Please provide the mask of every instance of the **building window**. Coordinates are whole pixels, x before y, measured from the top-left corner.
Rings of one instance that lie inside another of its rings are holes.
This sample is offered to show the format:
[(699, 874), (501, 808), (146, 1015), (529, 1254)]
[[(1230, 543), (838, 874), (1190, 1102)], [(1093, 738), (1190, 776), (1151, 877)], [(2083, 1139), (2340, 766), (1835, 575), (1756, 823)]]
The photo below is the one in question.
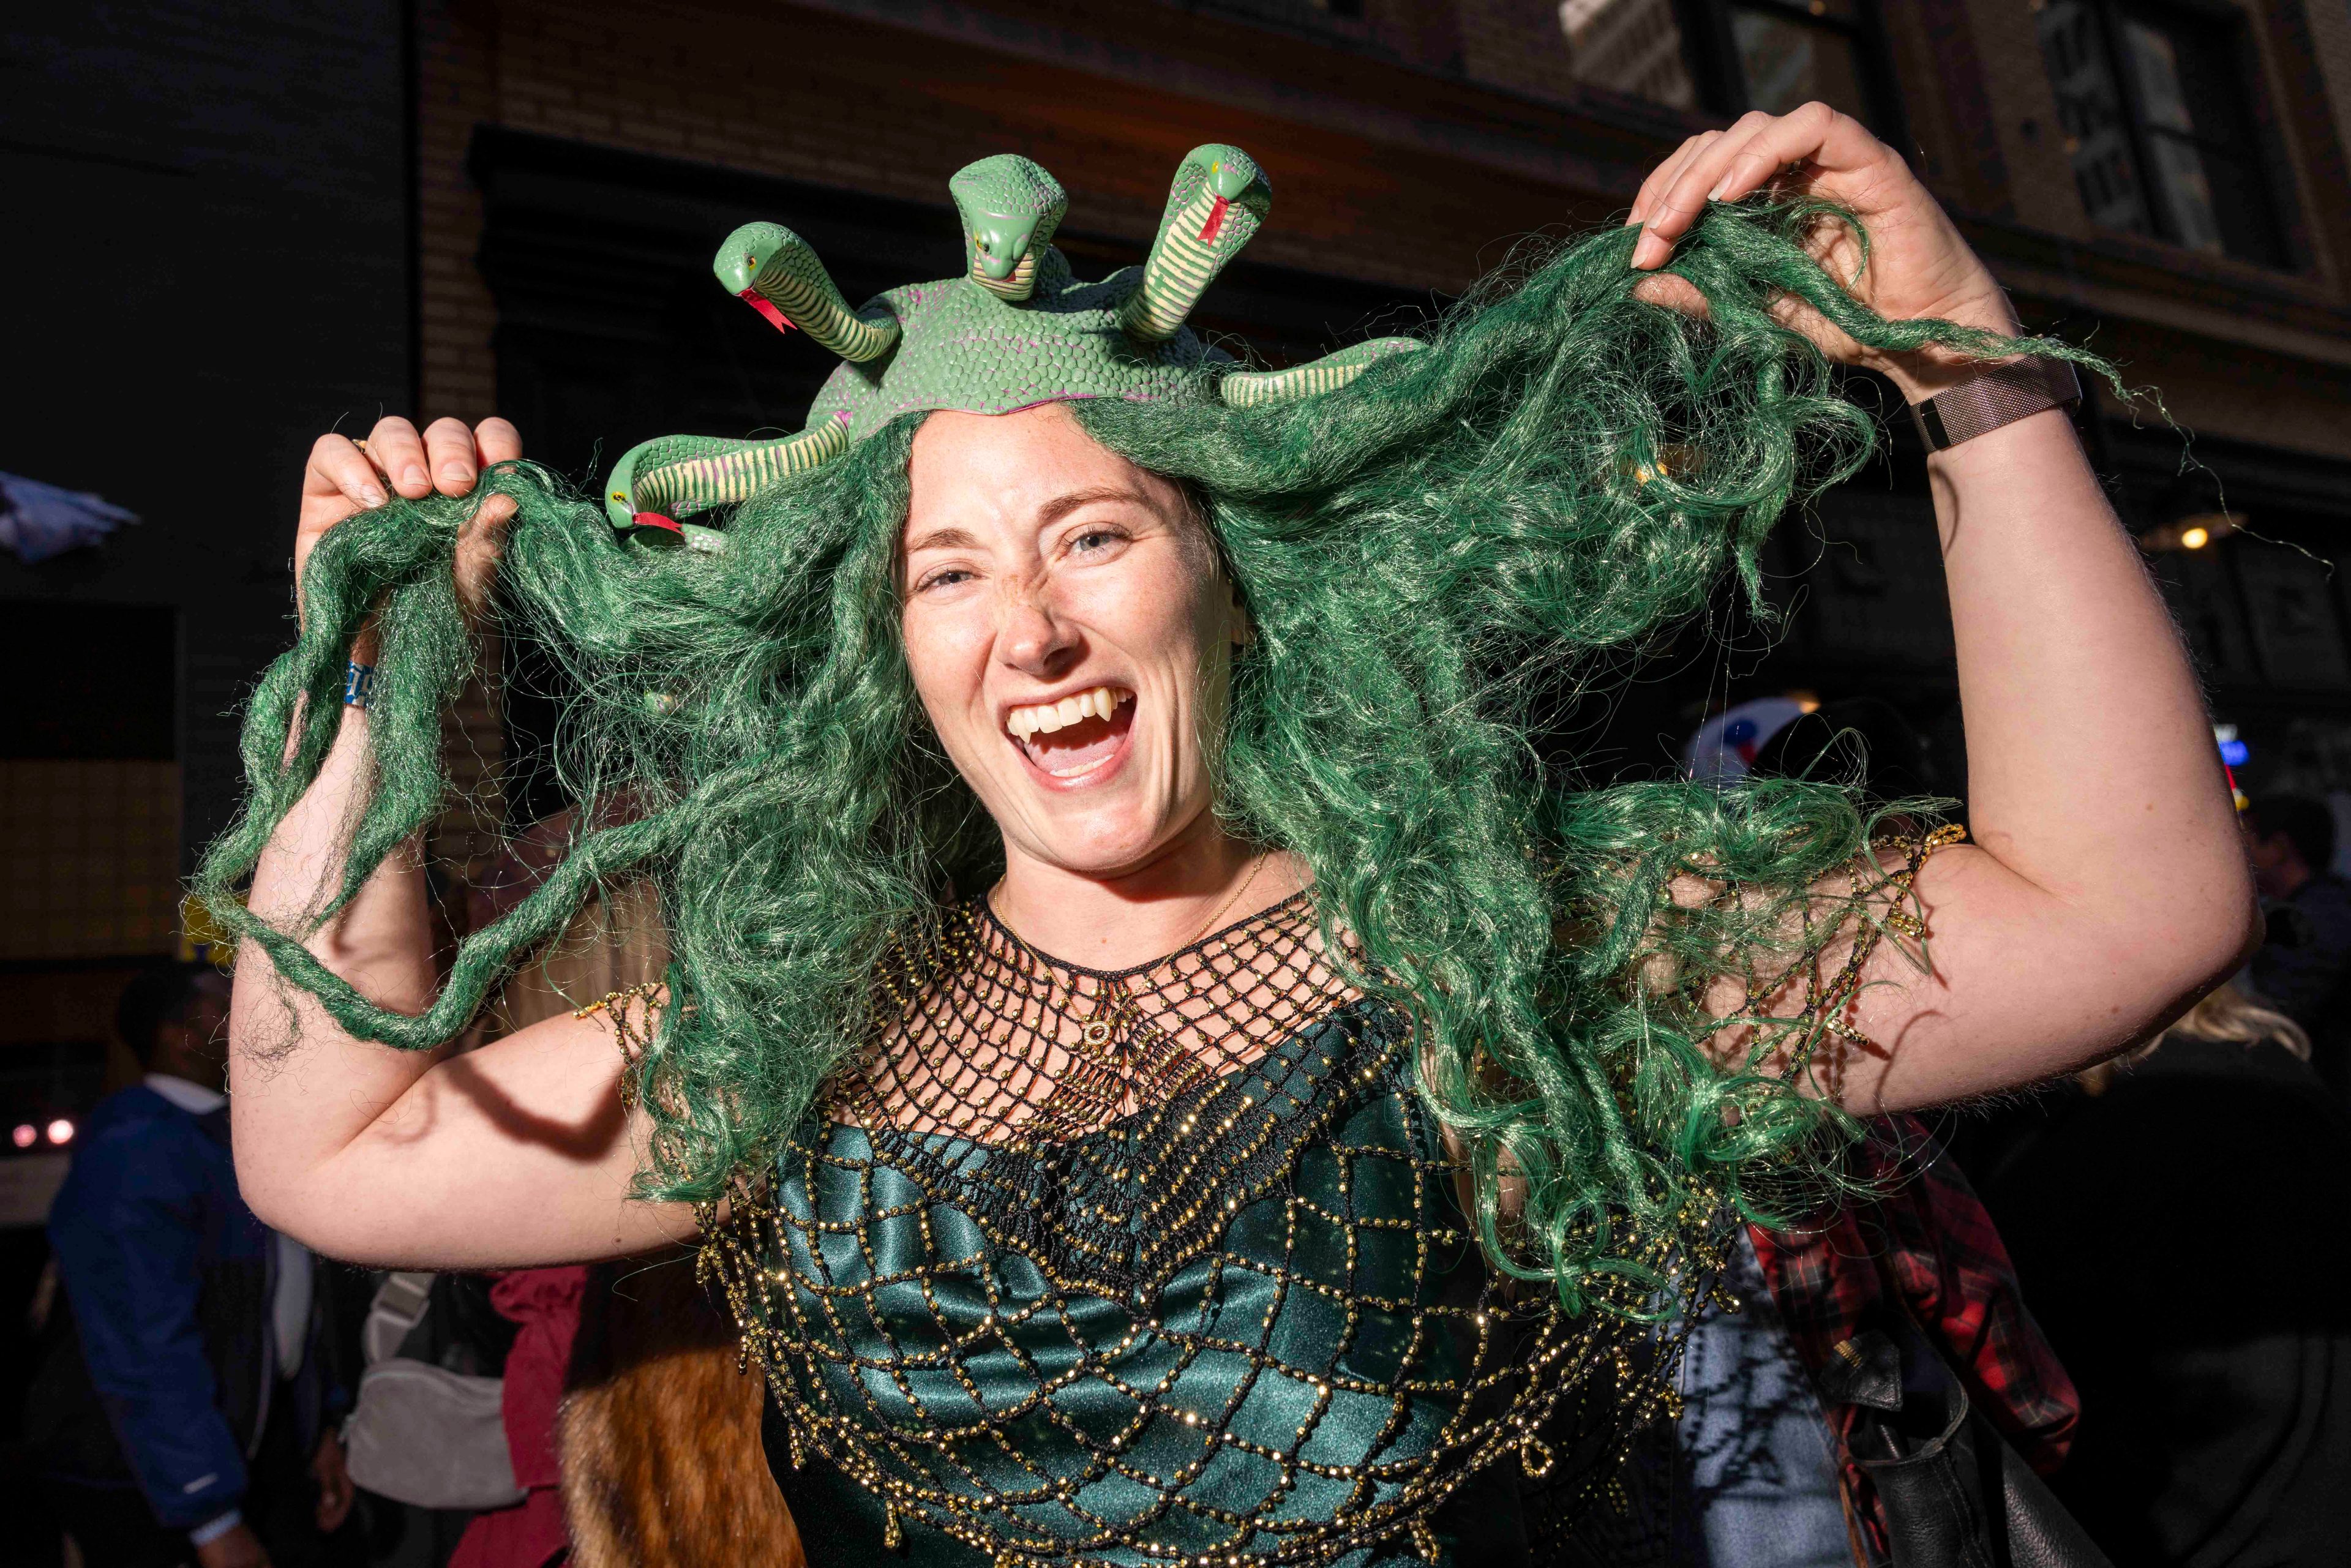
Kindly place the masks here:
[(1563, 0), (1559, 8), (1560, 24), (1572, 51), (1576, 78), (1585, 85), (1635, 96), (1678, 109), (1695, 109), (1699, 100), (1674, 0)]
[(2241, 18), (2233, 16), (2128, 0), (2049, 0), (2039, 12), (2038, 29), (2076, 181), (2088, 215), (2099, 226), (2151, 235), (2186, 247), (2270, 265), (2283, 265), (2285, 254), (2258, 143)]
[(1856, 0), (1811, 0), (1802, 4), (1735, 4), (1722, 7), (1730, 37), (1729, 64), (1742, 99), (1738, 108), (1781, 114), (1817, 99), (1865, 123), (1875, 120), (1867, 88), (1861, 18)]
[(1707, 109), (1728, 116), (1757, 109), (1778, 115), (1816, 99), (1883, 130), (1879, 95), (1873, 90), (1876, 46), (1866, 0), (1562, 0), (1558, 17), (1573, 56), (1577, 79), (1595, 89), (1633, 94), (1676, 109)]

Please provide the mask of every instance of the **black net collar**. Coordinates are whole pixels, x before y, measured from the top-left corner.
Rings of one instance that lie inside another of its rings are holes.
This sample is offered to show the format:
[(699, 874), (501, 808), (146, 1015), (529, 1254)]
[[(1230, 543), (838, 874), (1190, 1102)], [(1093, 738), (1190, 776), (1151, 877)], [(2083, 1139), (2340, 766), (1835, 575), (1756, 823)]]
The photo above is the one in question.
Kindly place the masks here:
[(828, 1099), (831, 1116), (878, 1135), (944, 1136), (1001, 1147), (1066, 1144), (1197, 1098), (1362, 998), (1331, 957), (1309, 893), (1301, 892), (1149, 963), (1116, 971), (1092, 968), (1045, 955), (1008, 928), (981, 898), (952, 906), (932, 931), (898, 947), (877, 969), (872, 1044), (836, 1082)]

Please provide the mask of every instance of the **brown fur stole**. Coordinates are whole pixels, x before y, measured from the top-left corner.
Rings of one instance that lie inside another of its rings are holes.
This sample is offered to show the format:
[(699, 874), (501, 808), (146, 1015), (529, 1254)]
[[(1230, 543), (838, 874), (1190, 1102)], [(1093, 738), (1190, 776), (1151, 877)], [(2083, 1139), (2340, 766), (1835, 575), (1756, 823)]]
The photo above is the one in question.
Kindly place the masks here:
[(599, 1267), (591, 1271), (559, 1427), (563, 1493), (577, 1568), (806, 1568), (792, 1520), (768, 1469), (759, 1437), (764, 1389), (757, 1369), (737, 1373), (737, 1332), (695, 1281), (692, 1259), (684, 1255)]

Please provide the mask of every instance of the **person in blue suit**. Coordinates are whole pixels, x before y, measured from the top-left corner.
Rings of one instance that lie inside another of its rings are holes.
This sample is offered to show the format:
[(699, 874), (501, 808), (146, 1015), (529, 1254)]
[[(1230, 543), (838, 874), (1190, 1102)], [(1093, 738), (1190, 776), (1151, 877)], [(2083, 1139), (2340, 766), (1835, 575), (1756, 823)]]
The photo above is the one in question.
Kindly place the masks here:
[(193, 1562), (204, 1568), (292, 1568), (342, 1561), (335, 1537), (353, 1500), (331, 1418), (341, 1406), (318, 1270), (307, 1249), (263, 1227), (240, 1197), (233, 1166), (223, 1081), (228, 981), (210, 966), (172, 964), (141, 974), (125, 991), (117, 1018), (122, 1034), (146, 1070), (143, 1082), (104, 1099), (90, 1115), (47, 1224), (63, 1299), (51, 1312), (27, 1413), (28, 1436), (50, 1500), (89, 1568), (164, 1568)]

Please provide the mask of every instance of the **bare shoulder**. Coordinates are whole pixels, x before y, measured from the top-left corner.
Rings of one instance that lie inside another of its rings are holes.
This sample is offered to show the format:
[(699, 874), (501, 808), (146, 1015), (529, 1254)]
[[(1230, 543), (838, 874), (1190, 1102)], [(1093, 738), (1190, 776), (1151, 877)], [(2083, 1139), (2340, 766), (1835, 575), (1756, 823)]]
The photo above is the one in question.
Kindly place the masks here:
[(569, 1014), (546, 1020), (546, 1024), (569, 1026), (570, 1031), (600, 1033), (616, 1041), (624, 1059), (634, 1063), (651, 1040), (670, 999), (666, 987), (656, 980), (611, 991), (573, 1009)]
[(1775, 887), (1688, 869), (1668, 880), (1642, 947), (1635, 982), (1646, 995), (1684, 1008), (1709, 1056), (1723, 1069), (1802, 1077), (1812, 1090), (1843, 1099), (1854, 1067), (1879, 1051), (1865, 1027), (1871, 993), (1929, 976), (1930, 911), (1917, 884), (1928, 861), (1966, 837), (1958, 825), (1896, 825), (1876, 835), (1846, 865), (1806, 886)]

